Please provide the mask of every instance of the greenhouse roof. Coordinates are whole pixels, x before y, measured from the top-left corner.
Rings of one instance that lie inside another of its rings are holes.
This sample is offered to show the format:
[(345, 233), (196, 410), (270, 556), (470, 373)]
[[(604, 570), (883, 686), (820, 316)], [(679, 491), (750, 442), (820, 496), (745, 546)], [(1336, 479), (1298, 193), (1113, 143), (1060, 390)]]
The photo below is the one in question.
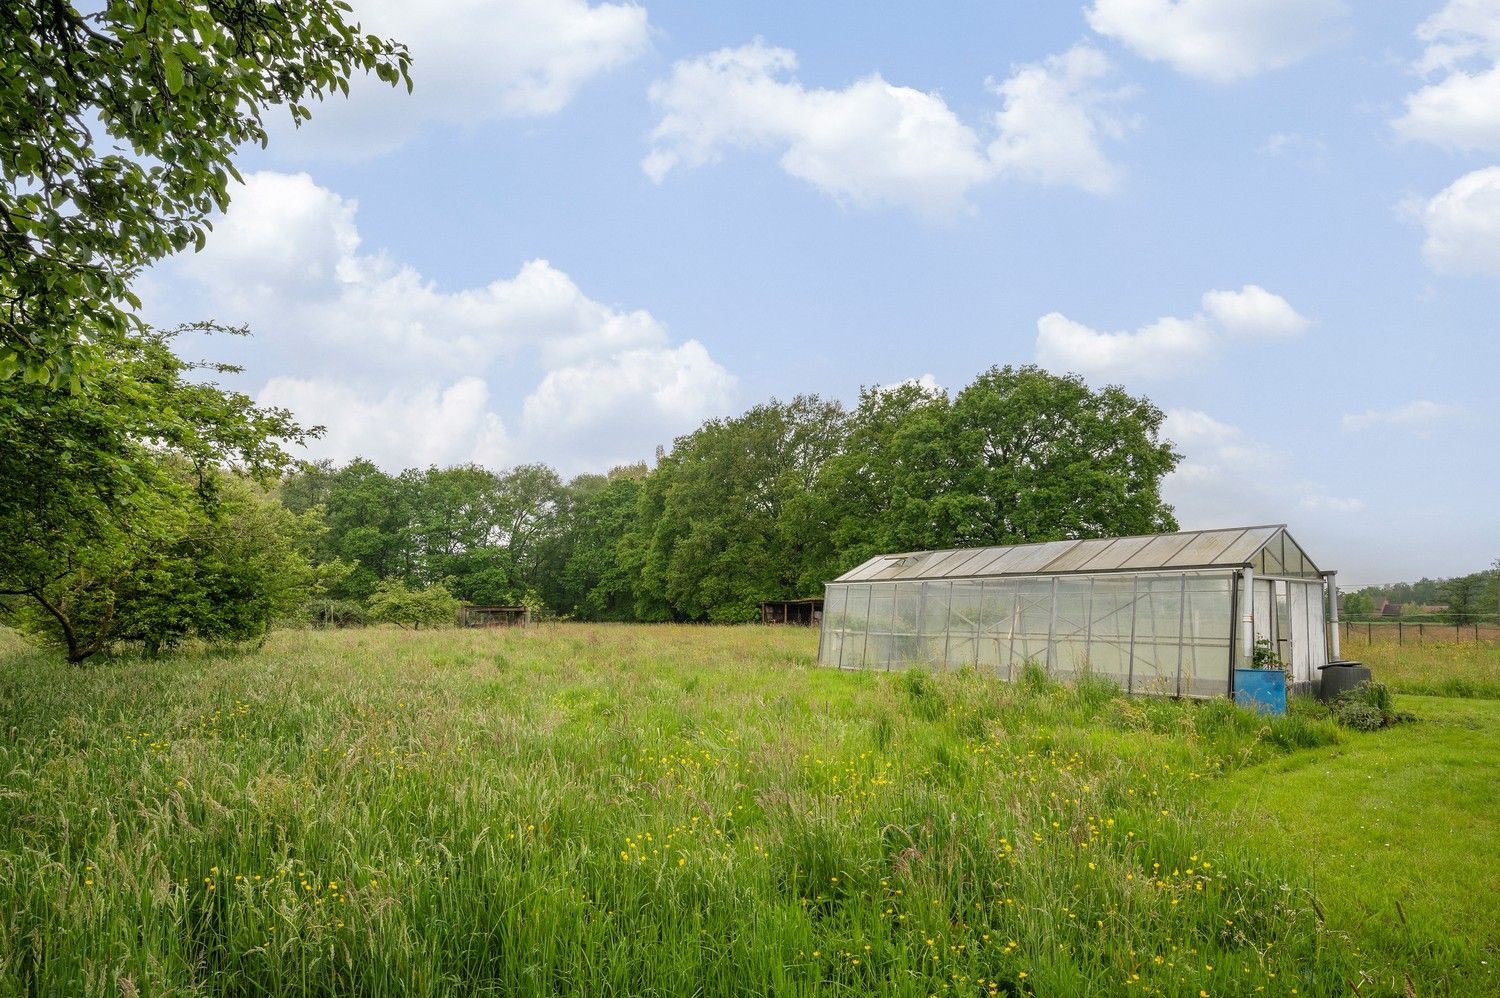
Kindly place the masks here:
[(897, 581), (1017, 576), (1252, 567), (1263, 575), (1319, 576), (1319, 569), (1288, 534), (1284, 525), (1266, 525), (1128, 537), (1066, 540), (1017, 545), (916, 552), (876, 556), (837, 578), (834, 582)]

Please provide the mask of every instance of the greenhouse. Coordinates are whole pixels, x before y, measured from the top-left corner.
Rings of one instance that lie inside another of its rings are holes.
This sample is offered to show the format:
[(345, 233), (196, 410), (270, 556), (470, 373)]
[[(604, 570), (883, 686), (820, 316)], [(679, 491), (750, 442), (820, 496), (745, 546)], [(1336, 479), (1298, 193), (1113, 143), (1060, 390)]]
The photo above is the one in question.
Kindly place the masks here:
[(821, 664), (847, 669), (886, 670), (922, 666), (945, 670), (972, 666), (1012, 680), (1030, 663), (1063, 680), (1088, 672), (1108, 677), (1130, 692), (1201, 698), (1233, 694), (1234, 669), (1249, 664), (1256, 638), (1268, 639), (1290, 671), (1293, 690), (1307, 691), (1318, 681), (1320, 667), (1338, 657), (1335, 601), (1334, 573), (1321, 571), (1281, 524), (1133, 537), (1069, 540), (1031, 544), (884, 555), (872, 558), (827, 585), (819, 655)]

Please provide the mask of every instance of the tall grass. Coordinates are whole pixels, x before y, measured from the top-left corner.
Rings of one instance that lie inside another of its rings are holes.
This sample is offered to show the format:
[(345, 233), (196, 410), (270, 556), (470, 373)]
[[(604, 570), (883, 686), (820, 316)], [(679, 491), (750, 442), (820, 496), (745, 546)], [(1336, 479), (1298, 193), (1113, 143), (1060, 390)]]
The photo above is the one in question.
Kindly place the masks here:
[(1364, 959), (1346, 939), (1323, 930), (1315, 895), (1278, 863), (1276, 842), (1207, 834), (1196, 788), (1227, 770), (1342, 737), (1328, 722), (1301, 712), (1268, 722), (1220, 701), (1202, 705), (1123, 697), (1099, 680), (1064, 689), (1037, 675), (1011, 687), (974, 674), (843, 674), (813, 666), (813, 634), (772, 629), (566, 625), (519, 631), (282, 633), (253, 655), (202, 651), (159, 662), (119, 659), (80, 671), (10, 646), (0, 670), (0, 993), (65, 995), (900, 994), (1340, 994)]
[(1365, 641), (1356, 632), (1354, 640), (1345, 640), (1341, 646), (1344, 657), (1361, 661), (1371, 667), (1375, 677), (1400, 692), (1423, 695), (1494, 699), (1500, 699), (1500, 644), (1491, 642), (1403, 644), (1384, 639)]

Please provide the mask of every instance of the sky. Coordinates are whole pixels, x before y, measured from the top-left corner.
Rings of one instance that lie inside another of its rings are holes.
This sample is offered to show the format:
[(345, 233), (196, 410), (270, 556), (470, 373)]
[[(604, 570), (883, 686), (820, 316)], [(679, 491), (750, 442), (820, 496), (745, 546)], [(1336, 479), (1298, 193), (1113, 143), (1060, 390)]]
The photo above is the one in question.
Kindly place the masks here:
[(242, 152), (244, 181), (202, 251), (159, 263), (143, 283), (147, 317), (160, 325), (201, 318), (251, 326), (252, 338), (188, 342), (186, 352), (245, 366), (229, 384), (327, 429), (308, 457), (369, 457), (388, 469), (474, 461), (496, 468), (542, 460), (569, 475), (644, 459), (705, 420), (804, 392), (855, 402), (860, 388), (920, 377), (955, 392), (992, 365), (1033, 363), (1147, 396), (1167, 413), (1166, 434), (1185, 457), (1164, 487), (1184, 529), (1282, 521), (1341, 586), (1479, 571), (1500, 556), (1500, 0), (1363, 4), (1333, 0), (992, 0), (988, 3), (591, 2), (584, 0), (354, 0), (363, 29), (406, 41), (413, 57), (411, 94), (363, 78), (298, 129), (276, 112), (267, 149)]

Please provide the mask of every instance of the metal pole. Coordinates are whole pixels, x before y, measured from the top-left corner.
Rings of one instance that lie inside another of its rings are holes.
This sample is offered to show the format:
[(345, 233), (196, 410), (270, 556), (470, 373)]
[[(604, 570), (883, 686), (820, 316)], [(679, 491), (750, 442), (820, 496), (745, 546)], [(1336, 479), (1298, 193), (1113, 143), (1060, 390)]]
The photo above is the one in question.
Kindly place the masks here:
[(1325, 577), (1327, 588), (1327, 601), (1331, 626), (1329, 633), (1329, 661), (1341, 661), (1341, 646), (1339, 630), (1340, 617), (1339, 612), (1339, 603), (1336, 579), (1337, 572), (1325, 572)]
[(1133, 692), (1133, 673), (1136, 630), (1136, 619), (1139, 612), (1138, 594), (1139, 588), (1139, 576), (1132, 576), (1131, 621), (1128, 654), (1127, 692)]
[(1176, 686), (1176, 696), (1180, 698), (1182, 694), (1182, 670), (1185, 648), (1185, 637), (1184, 633), (1186, 612), (1186, 575), (1181, 575), (1179, 609), (1178, 648), (1178, 656)]
[(1049, 675), (1054, 674), (1058, 667), (1059, 658), (1058, 651), (1058, 634), (1057, 630), (1059, 611), (1058, 601), (1060, 586), (1060, 578), (1054, 576), (1051, 581), (1051, 603), (1049, 612), (1048, 633), (1048, 649), (1047, 670)]
[(1248, 665), (1253, 659), (1255, 635), (1254, 630), (1255, 598), (1253, 568), (1246, 566), (1241, 573), (1244, 589), (1243, 605), (1240, 609), (1242, 632), (1240, 638), (1242, 662)]
[[(1238, 617), (1238, 608), (1240, 581), (1238, 573), (1230, 575), (1230, 621), (1232, 630)], [(1229, 643), (1227, 682), (1226, 686), (1229, 693), (1233, 697), (1234, 689), (1234, 665), (1236, 654), (1234, 635), (1231, 634)]]

